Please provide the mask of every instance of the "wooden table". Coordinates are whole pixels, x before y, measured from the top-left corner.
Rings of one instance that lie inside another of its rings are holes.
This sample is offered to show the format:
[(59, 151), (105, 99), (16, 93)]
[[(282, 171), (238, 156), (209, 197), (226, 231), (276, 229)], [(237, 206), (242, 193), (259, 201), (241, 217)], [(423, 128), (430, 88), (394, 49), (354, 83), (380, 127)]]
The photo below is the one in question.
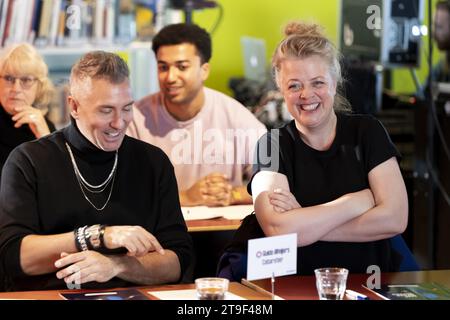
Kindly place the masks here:
[[(35, 291), (13, 292), (0, 292), (0, 300), (4, 299), (25, 300), (64, 300), (59, 293), (64, 292), (88, 292), (90, 291), (58, 290), (49, 290), (47, 291)], [(229, 292), (236, 294), (249, 300), (271, 300), (268, 296), (245, 286), (239, 283), (231, 282), (229, 288)], [(151, 300), (159, 300), (146, 292), (150, 291), (178, 290), (189, 289), (195, 289), (195, 284), (181, 284), (179, 285), (163, 285), (157, 286), (135, 287), (137, 289)], [(95, 290), (95, 292), (103, 291), (108, 292), (122, 290), (118, 287), (117, 289)], [(121, 288), (124, 289), (131, 289), (129, 288)]]
[(216, 231), (224, 231), (235, 230), (241, 225), (241, 220), (231, 220), (221, 217), (219, 218), (199, 220), (192, 220), (186, 222), (189, 232), (195, 232)]
[[(315, 276), (285, 276), (276, 278), (275, 285), (275, 294), (287, 300), (319, 300), (315, 282)], [(450, 270), (433, 270), (431, 271), (410, 272), (384, 273), (381, 274), (381, 283), (390, 284), (407, 284), (437, 282), (450, 288)], [(371, 274), (349, 274), (347, 282), (347, 288), (364, 294), (373, 300), (383, 300), (381, 298), (362, 286), (366, 284)], [(271, 283), (270, 279), (251, 281), (248, 283), (242, 282), (254, 289), (262, 292), (266, 292), (266, 295), (270, 295), (271, 289)]]
[[(240, 225), (242, 219), (253, 212), (253, 205), (236, 205), (221, 207), (207, 207), (203, 206), (195, 207), (182, 207), (183, 217), (185, 218), (189, 232), (216, 231), (221, 231), (236, 230)], [(203, 219), (201, 220), (194, 220), (196, 219)]]

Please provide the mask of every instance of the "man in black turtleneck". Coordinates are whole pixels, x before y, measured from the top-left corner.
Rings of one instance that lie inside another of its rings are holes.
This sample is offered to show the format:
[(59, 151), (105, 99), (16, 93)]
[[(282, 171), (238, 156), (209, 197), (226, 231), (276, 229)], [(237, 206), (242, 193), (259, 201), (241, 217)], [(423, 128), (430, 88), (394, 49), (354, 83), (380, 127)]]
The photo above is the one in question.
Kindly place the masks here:
[(190, 281), (193, 259), (192, 243), (180, 210), (177, 186), (172, 165), (166, 155), (158, 148), (126, 136), (125, 132), (132, 117), (132, 100), (128, 69), (124, 61), (115, 54), (98, 51), (86, 54), (72, 69), (68, 102), (71, 108), (72, 124), (40, 140), (25, 143), (13, 151), (5, 164), (0, 192), (0, 266), (3, 270), (8, 290), (63, 289), (69, 287), (113, 287), (144, 284), (172, 283)]

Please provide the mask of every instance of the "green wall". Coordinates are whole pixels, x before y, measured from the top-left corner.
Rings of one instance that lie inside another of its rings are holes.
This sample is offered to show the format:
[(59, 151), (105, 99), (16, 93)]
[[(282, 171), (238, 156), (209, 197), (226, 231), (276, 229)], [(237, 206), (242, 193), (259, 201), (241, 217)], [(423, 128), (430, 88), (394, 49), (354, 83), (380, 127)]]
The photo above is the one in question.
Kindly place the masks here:
[[(278, 0), (274, 1), (264, 0), (218, 0), (224, 8), (223, 20), (212, 38), (213, 42), (213, 56), (211, 62), (211, 73), (206, 85), (227, 93), (231, 94), (228, 84), (230, 77), (243, 76), (243, 64), (240, 41), (241, 36), (245, 35), (254, 37), (265, 38), (267, 45), (267, 57), (269, 62), (273, 51), (283, 35), (283, 27), (287, 22), (298, 19), (306, 19), (316, 21), (323, 25), (328, 36), (335, 41), (337, 37), (337, 10), (339, 3), (335, 0)], [(210, 31), (218, 15), (218, 9), (209, 9), (196, 12), (193, 17), (194, 22)]]
[[(211, 62), (211, 74), (205, 85), (227, 93), (231, 94), (228, 84), (229, 78), (243, 75), (243, 63), (240, 42), (240, 38), (245, 35), (254, 37), (265, 38), (267, 45), (268, 65), (273, 51), (283, 35), (282, 31), (285, 24), (292, 20), (304, 19), (320, 23), (325, 29), (326, 34), (336, 43), (338, 38), (339, 0), (278, 0), (274, 1), (264, 0), (216, 0), (222, 4), (224, 11), (222, 22), (212, 37), (213, 41), (213, 56)], [(394, 91), (403, 93), (416, 91), (409, 70), (398, 69), (393, 72), (392, 82)], [(193, 18), (194, 22), (207, 29), (211, 29), (218, 16), (218, 9), (207, 9), (194, 12)], [(420, 80), (424, 80), (428, 72), (427, 68), (423, 67), (417, 72)], [(437, 62), (438, 54), (436, 49), (433, 60)], [(426, 66), (424, 61), (421, 66)], [(428, 16), (425, 10), (425, 18)], [(423, 42), (426, 43), (426, 37)]]

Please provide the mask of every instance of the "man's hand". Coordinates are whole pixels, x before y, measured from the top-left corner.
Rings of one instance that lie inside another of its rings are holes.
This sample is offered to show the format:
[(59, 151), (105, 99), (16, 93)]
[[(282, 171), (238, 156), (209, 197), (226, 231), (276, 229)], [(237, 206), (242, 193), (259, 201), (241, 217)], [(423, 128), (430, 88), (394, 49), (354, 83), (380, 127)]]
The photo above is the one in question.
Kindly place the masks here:
[(218, 173), (212, 173), (200, 179), (190, 188), (184, 192), (184, 198), (182, 194), (182, 206), (194, 206), (198, 205), (215, 206), (226, 206), (231, 204), (232, 196), (231, 191), (232, 187), (226, 175)]
[(55, 262), (55, 267), (64, 269), (57, 272), (56, 275), (58, 279), (64, 279), (65, 282), (69, 284), (80, 284), (93, 281), (98, 282), (107, 282), (121, 272), (120, 267), (109, 257), (94, 251), (84, 251), (71, 254), (63, 252), (60, 259)]
[(139, 226), (109, 226), (105, 228), (104, 241), (106, 248), (113, 249), (124, 247), (128, 250), (128, 255), (138, 257), (146, 255), (148, 252), (155, 251), (159, 252), (160, 254), (164, 254), (164, 250), (158, 241), (153, 235), (143, 228)]
[(270, 202), (273, 206), (274, 210), (281, 213), (294, 209), (299, 208), (301, 208), (300, 204), (297, 201), (294, 195), (290, 192), (289, 191), (278, 188), (273, 190), (273, 192), (268, 194)]
[(25, 124), (29, 125), (30, 128), (36, 138), (39, 138), (46, 135), (50, 133), (50, 131), (44, 117), (44, 115), (41, 110), (30, 106), (23, 106), (19, 107), (16, 107), (15, 110), (17, 113), (11, 118), (15, 123), (14, 127), (18, 128)]

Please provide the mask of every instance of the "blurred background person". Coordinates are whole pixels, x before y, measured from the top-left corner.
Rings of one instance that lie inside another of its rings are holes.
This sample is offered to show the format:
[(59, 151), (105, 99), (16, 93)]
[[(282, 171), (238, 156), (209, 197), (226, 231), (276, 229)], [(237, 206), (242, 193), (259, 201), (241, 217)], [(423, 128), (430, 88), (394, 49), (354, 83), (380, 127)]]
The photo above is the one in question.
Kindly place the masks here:
[(44, 136), (55, 130), (55, 126), (46, 116), (50, 102), (54, 94), (54, 88), (48, 76), (48, 68), (46, 64), (35, 48), (28, 44), (16, 44), (4, 49), (0, 56), (0, 168), (0, 172), (10, 152), (17, 146), (24, 142), (36, 139)]
[(450, 60), (450, 1), (439, 1), (436, 5), (436, 10), (434, 16), (434, 20), (433, 37), (439, 50), (444, 51), (445, 55), (444, 59), (440, 60), (433, 70), (432, 77), (434, 81), (443, 82), (449, 82), (450, 80), (449, 64)]
[(181, 23), (166, 26), (152, 39), (152, 48), (156, 56), (158, 67), (159, 92), (147, 96), (136, 102), (136, 108), (133, 121), (126, 133), (133, 137), (160, 147), (169, 157), (174, 166), (180, 193), (181, 206), (194, 206), (198, 205), (221, 206), (240, 204), (250, 204), (252, 200), (245, 187), (245, 182), (251, 174), (252, 153), (259, 137), (267, 131), (264, 125), (256, 119), (254, 115), (240, 103), (222, 93), (204, 86), (204, 82), (208, 78), (210, 71), (209, 61), (212, 55), (211, 38), (207, 31), (195, 25)]
[(420, 97), (429, 97), (430, 90), (429, 81), (436, 82), (450, 82), (450, 68), (449, 70), (450, 62), (450, 1), (446, 0), (441, 0), (436, 3), (433, 21), (432, 35), (438, 49), (443, 53), (443, 57), (433, 67), (430, 75), (431, 79), (427, 78), (426, 81), (416, 94)]

